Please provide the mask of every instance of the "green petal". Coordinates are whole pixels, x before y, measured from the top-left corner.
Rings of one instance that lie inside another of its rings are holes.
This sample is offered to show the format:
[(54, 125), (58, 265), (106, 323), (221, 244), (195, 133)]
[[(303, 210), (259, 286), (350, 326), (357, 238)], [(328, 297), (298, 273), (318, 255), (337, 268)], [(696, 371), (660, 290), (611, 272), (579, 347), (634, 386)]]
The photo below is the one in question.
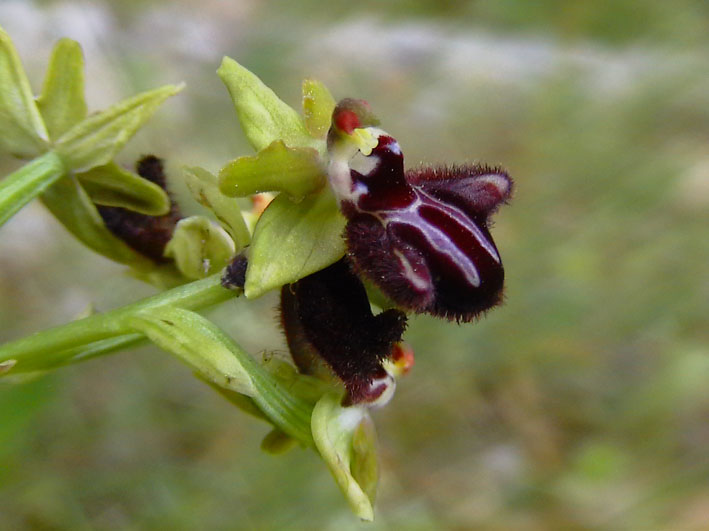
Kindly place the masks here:
[(135, 330), (143, 333), (161, 348), (175, 354), (203, 377), (219, 386), (247, 396), (254, 396), (256, 392), (248, 368), (252, 363), (248, 354), (240, 350), (221, 330), (204, 318), (194, 312), (170, 306), (147, 309), (129, 320)]
[(78, 43), (70, 39), (64, 38), (56, 44), (51, 57), (41, 96), (37, 99), (37, 104), (52, 139), (56, 139), (73, 126), (85, 118), (87, 114), (87, 109), (84, 97), (84, 62), (81, 48)]
[(171, 208), (170, 199), (165, 191), (161, 187), (138, 175), (124, 169), (112, 161), (107, 164), (96, 167), (87, 172), (79, 173), (77, 177), (93, 202), (100, 205), (124, 208), (147, 215), (156, 216), (167, 214)]
[(53, 183), (64, 175), (65, 169), (60, 158), (54, 153), (50, 151), (30, 162), (0, 181), (0, 226), (30, 201), (41, 194)]
[(0, 148), (20, 157), (31, 158), (46, 150), (49, 139), (48, 133), (35, 102), (30, 85), (13, 44), (6, 32), (0, 26)]
[[(376, 485), (377, 467), (375, 436), (371, 424), (362, 430), (360, 428), (363, 422), (367, 422), (367, 412), (361, 407), (344, 408), (340, 405), (341, 395), (329, 392), (316, 405), (313, 411), (311, 422), (312, 432), (316, 447), (346, 498), (353, 512), (363, 520), (372, 521), (374, 517), (373, 501), (369, 493), (374, 491)], [(357, 479), (363, 479), (365, 483), (361, 484)]]
[(295, 281), (326, 267), (341, 258), (345, 252), (345, 246), (342, 238), (345, 222), (331, 193), (326, 189), (322, 193), (308, 197), (299, 203), (294, 203), (285, 195), (280, 195), (270, 203), (257, 223), (251, 247), (251, 253), (246, 276), (245, 293), (248, 298), (255, 298), (270, 290)]
[(184, 168), (186, 184), (193, 196), (198, 202), (212, 211), (222, 226), (230, 235), (236, 244), (236, 253), (249, 244), (251, 236), (238, 203), (235, 199), (227, 197), (220, 192), (218, 178), (208, 171), (199, 167)]
[(283, 191), (296, 201), (321, 188), (325, 183), (325, 173), (316, 150), (309, 148), (287, 148), (282, 140), (277, 140), (253, 156), (240, 157), (227, 164), (219, 173), (220, 190), (224, 195), (242, 197), (266, 191)]
[(123, 146), (152, 115), (164, 100), (180, 91), (182, 86), (169, 85), (154, 90), (142, 93), (132, 98), (122, 101), (106, 110), (90, 116), (67, 131), (56, 141), (56, 150), (62, 157), (66, 165), (76, 171), (86, 171), (94, 167), (108, 163)]
[(42, 200), (55, 217), (78, 239), (86, 246), (98, 253), (117, 262), (149, 270), (155, 266), (150, 260), (138, 254), (106, 228), (102, 218), (86, 192), (74, 176), (67, 176), (56, 183), (43, 194)]
[(317, 143), (308, 133), (302, 118), (296, 111), (286, 104), (254, 74), (226, 56), (217, 72), (229, 91), (243, 130), (250, 144), (257, 150), (263, 149), (277, 139), (282, 139), (289, 147), (314, 147)]
[(172, 237), (165, 249), (165, 256), (174, 258), (177, 267), (184, 276), (191, 279), (197, 279), (204, 278), (219, 271), (226, 266), (235, 253), (234, 243), (226, 232), (220, 227), (203, 216), (193, 216), (179, 220)]
[(330, 92), (322, 82), (312, 79), (307, 79), (303, 81), (302, 89), (303, 99), (303, 111), (305, 119), (305, 125), (311, 135), (315, 138), (325, 138), (330, 127), (332, 116), (336, 103)]

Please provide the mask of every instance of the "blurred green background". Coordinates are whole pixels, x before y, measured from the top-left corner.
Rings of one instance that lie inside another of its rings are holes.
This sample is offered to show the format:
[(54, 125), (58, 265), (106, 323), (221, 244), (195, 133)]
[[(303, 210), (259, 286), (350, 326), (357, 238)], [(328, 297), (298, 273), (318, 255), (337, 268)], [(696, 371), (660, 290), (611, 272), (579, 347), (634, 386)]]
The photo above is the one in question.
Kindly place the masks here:
[[(416, 365), (389, 406), (375, 413), (383, 460), (375, 529), (477, 528), (486, 529), (708, 529), (709, 523), (709, 6), (705, 1), (627, 0), (585, 2), (508, 0), (463, 2), (445, 0), (345, 1), (29, 1), (0, 1), (0, 23), (15, 41), (37, 91), (53, 41), (65, 35), (80, 41), (86, 51), (88, 100), (94, 110), (153, 86), (184, 80), (188, 89), (170, 101), (119, 156), (128, 165), (146, 151), (165, 157), (180, 198), (179, 167), (196, 163), (214, 170), (233, 157), (249, 153), (224, 88), (214, 73), (223, 55), (230, 55), (255, 72), (290, 104), (297, 105), (302, 77), (323, 79), (336, 97), (366, 98), (402, 146), (409, 164), (481, 160), (504, 165), (517, 181), (515, 200), (497, 214), (494, 234), (507, 268), (507, 302), (476, 324), (459, 326), (426, 318), (413, 319), (407, 337), (416, 352)], [(152, 347), (68, 368), (24, 385), (0, 384), (0, 526), (4, 529), (338, 529), (360, 528), (316, 454), (298, 449), (279, 457), (265, 455), (257, 448), (268, 427), (236, 410), (167, 355)], [(125, 275), (124, 270), (78, 245), (35, 203), (0, 230), (0, 341), (71, 320), (91, 303), (103, 311), (150, 294), (152, 289)], [(275, 296), (252, 302), (233, 300), (210, 314), (252, 352), (285, 349), (274, 316)], [(2, 175), (16, 167), (18, 162), (1, 158)]]

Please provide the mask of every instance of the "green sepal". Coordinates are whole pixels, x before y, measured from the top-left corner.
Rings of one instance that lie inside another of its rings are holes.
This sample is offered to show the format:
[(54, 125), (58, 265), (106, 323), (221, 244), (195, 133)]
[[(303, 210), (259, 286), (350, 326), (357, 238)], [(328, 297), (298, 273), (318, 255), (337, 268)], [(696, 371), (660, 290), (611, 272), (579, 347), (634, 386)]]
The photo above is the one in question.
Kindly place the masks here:
[(178, 269), (185, 277), (195, 280), (206, 277), (219, 271), (226, 266), (235, 253), (234, 242), (225, 230), (205, 217), (201, 216), (191, 216), (180, 220), (177, 224), (172, 237), (165, 248), (164, 255), (173, 258)]
[(331, 124), (332, 114), (334, 110), (336, 103), (333, 97), (327, 88), (322, 82), (312, 79), (304, 79), (302, 86), (303, 99), (302, 104), (305, 124), (308, 131), (313, 137), (323, 139), (326, 137)]
[(250, 144), (258, 151), (265, 148), (275, 140), (281, 139), (290, 147), (315, 147), (317, 143), (308, 133), (302, 118), (296, 111), (285, 103), (254, 74), (229, 57), (224, 57), (221, 65), (217, 72), (229, 91), (243, 130)]
[(117, 262), (143, 269), (151, 269), (155, 266), (152, 261), (133, 250), (122, 240), (116, 237), (105, 225), (103, 220), (92, 201), (75, 176), (70, 175), (59, 180), (44, 193), (41, 199), (50, 211), (78, 240), (91, 249), (100, 254)]
[(31, 158), (46, 150), (50, 138), (37, 106), (28, 80), (12, 41), (5, 31), (0, 26), (0, 148), (18, 157), (25, 158)]
[(165, 191), (161, 187), (138, 175), (124, 169), (113, 161), (76, 175), (93, 202), (100, 205), (125, 208), (140, 213), (153, 216), (167, 215), (171, 206), (170, 199)]
[(152, 115), (164, 100), (182, 90), (182, 85), (168, 85), (157, 89), (145, 92), (116, 104), (104, 111), (92, 115), (70, 128), (56, 142), (56, 149), (68, 167), (79, 172), (108, 163), (123, 146)]
[(25, 205), (33, 199), (41, 194), (64, 175), (65, 169), (60, 158), (54, 153), (50, 151), (38, 157), (0, 181), (0, 227)]
[(129, 319), (129, 324), (138, 332), (144, 333), (149, 339), (161, 348), (176, 355), (205, 379), (219, 386), (250, 397), (257, 394), (248, 369), (253, 363), (252, 358), (236, 346), (219, 328), (197, 313), (172, 306), (145, 309)]
[(355, 430), (352, 437), (352, 457), (350, 468), (352, 476), (366, 494), (372, 504), (376, 497), (379, 475), (378, 449), (376, 432), (374, 423), (369, 415), (365, 415), (361, 422)]
[(219, 222), (234, 240), (237, 252), (249, 244), (251, 236), (241, 211), (240, 205), (235, 199), (227, 197), (219, 191), (219, 180), (211, 172), (199, 167), (184, 168), (186, 184), (192, 195), (198, 202), (212, 211)]
[(256, 226), (251, 246), (251, 253), (246, 275), (245, 293), (248, 298), (255, 298), (275, 288), (295, 281), (326, 267), (340, 259), (345, 254), (345, 244), (341, 236), (346, 222), (328, 188), (321, 193), (307, 197), (299, 203), (294, 203), (285, 195), (278, 195), (265, 210)]
[(311, 148), (291, 148), (286, 146), (282, 140), (276, 140), (253, 156), (239, 157), (223, 167), (219, 174), (220, 189), (223, 194), (234, 197), (243, 197), (258, 193), (272, 191), (281, 191), (287, 194), (295, 201), (300, 201), (303, 197), (316, 191), (324, 186), (326, 179), (325, 172), (317, 151)]
[(353, 512), (363, 520), (370, 521), (374, 519), (373, 504), (377, 478), (377, 465), (376, 438), (373, 427), (364, 408), (356, 406), (344, 408), (340, 405), (342, 395), (335, 393), (330, 393), (323, 396), (313, 409), (311, 424), (313, 438), (316, 447), (346, 498)]
[(41, 95), (37, 100), (37, 105), (46, 126), (51, 139), (57, 139), (74, 125), (84, 119), (87, 114), (87, 108), (84, 96), (84, 60), (80, 45), (71, 39), (63, 38), (55, 46), (50, 60)]

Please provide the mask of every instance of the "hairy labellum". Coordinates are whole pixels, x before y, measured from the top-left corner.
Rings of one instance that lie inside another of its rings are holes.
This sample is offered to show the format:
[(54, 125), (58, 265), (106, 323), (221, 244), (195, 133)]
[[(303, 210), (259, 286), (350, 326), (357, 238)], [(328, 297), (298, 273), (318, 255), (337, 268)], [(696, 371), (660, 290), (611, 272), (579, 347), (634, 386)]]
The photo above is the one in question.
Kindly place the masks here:
[[(402, 153), (396, 140), (379, 129), (368, 128), (377, 143), (370, 153), (332, 150), (329, 176), (343, 212), (348, 219), (345, 234), (350, 258), (357, 272), (365, 276), (402, 308), (466, 322), (501, 302), (504, 277), (502, 262), (488, 228), (489, 216), (511, 196), (512, 181), (502, 169), (479, 165), (416, 169), (405, 172)], [(348, 113), (350, 128), (353, 110), (335, 108), (331, 140), (344, 133), (337, 131), (338, 113)]]
[(343, 382), (348, 392), (347, 403), (375, 402), (393, 389), (394, 381), (384, 368), (382, 362), (394, 353), (395, 345), (400, 341), (406, 325), (406, 315), (398, 310), (388, 310), (373, 316), (364, 286), (350, 270), (346, 260), (341, 260), (327, 268), (282, 288), (281, 299), (281, 316), (289, 347), (294, 360), (301, 372), (323, 376), (323, 369), (330, 370)]
[[(160, 216), (150, 216), (119, 207), (96, 206), (107, 228), (116, 236), (124, 241), (128, 246), (157, 263), (163, 263), (170, 261), (162, 255), (165, 247), (172, 237), (175, 227), (181, 216), (175, 203), (171, 200), (171, 209), (167, 214)], [(137, 174), (159, 186), (167, 192), (166, 182), (161, 159), (150, 154), (137, 161), (136, 168)]]

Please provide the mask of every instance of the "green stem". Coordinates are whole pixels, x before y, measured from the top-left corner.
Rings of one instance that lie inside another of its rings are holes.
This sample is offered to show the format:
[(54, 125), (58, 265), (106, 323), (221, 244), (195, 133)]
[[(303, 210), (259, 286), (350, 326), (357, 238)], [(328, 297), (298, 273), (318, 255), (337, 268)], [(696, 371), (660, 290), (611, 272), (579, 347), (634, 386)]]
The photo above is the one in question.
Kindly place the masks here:
[(49, 151), (30, 162), (0, 181), (0, 227), (25, 205), (38, 196), (52, 184), (65, 174), (65, 169), (59, 156), (53, 152)]
[(220, 273), (164, 292), (154, 296), (103, 314), (99, 314), (30, 335), (24, 338), (0, 346), (0, 363), (14, 359), (16, 363), (12, 370), (12, 373), (43, 370), (103, 355), (140, 342), (141, 336), (135, 333), (129, 323), (130, 317), (142, 310), (157, 307), (170, 305), (187, 309), (198, 309), (213, 305), (233, 297), (235, 293), (222, 287), (220, 281)]

